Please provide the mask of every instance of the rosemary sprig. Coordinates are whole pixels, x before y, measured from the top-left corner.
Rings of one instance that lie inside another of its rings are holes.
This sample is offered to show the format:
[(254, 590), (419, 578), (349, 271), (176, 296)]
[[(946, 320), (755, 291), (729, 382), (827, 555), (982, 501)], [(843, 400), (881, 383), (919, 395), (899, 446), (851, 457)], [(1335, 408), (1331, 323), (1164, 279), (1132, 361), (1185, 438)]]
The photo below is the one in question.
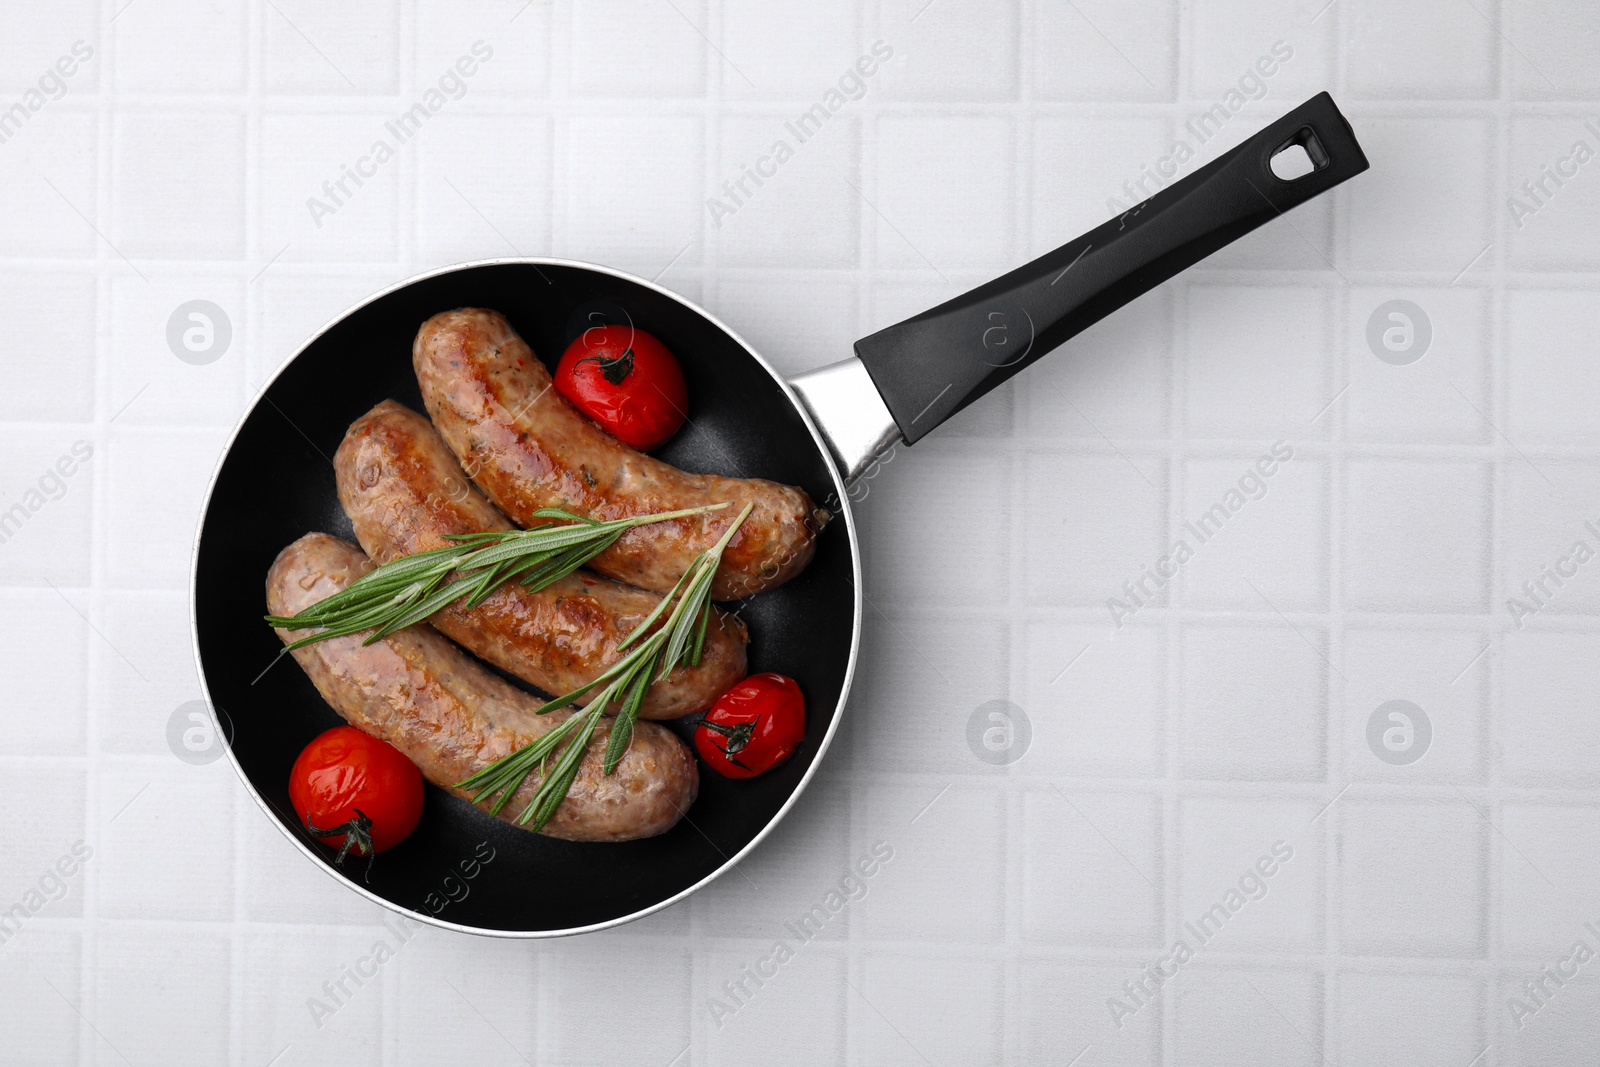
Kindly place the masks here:
[(319, 632), (290, 643), (284, 651), (292, 651), (310, 644), (371, 629), (366, 645), (422, 620), (463, 596), (469, 609), (477, 606), (502, 585), (514, 579), (534, 592), (570, 574), (616, 542), (630, 528), (726, 508), (726, 502), (700, 507), (599, 522), (556, 508), (539, 509), (536, 517), (568, 521), (519, 530), (448, 536), (455, 545), (406, 556), (376, 568), (342, 590), (290, 617), (266, 615), (269, 625), (287, 629), (321, 628)]
[[(637, 716), (650, 685), (677, 667), (699, 664), (711, 610), (710, 591), (724, 550), (753, 507), (747, 504), (716, 545), (698, 555), (670, 593), (619, 643), (619, 650), (633, 648), (592, 681), (545, 704), (538, 710), (541, 715), (570, 705), (599, 688), (582, 713), (575, 715), (533, 743), (501, 759), (455, 785), (473, 791), (473, 803), (498, 794), (491, 812), (497, 816), (531, 773), (543, 765), (563, 740), (571, 739), (516, 822), (539, 832), (554, 814), (574, 783), (585, 751), (604, 710), (614, 703), (621, 703), (604, 753), (603, 772), (612, 775), (627, 751)], [(671, 606), (664, 625), (646, 634)]]

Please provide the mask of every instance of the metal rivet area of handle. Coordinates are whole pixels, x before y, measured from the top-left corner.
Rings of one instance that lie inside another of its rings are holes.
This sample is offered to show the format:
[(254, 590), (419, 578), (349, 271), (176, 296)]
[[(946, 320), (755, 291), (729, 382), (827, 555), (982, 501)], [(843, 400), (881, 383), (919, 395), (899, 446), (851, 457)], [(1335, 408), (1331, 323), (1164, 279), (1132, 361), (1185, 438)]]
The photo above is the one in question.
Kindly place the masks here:
[(901, 432), (861, 360), (852, 357), (792, 378), (789, 382), (817, 424), (849, 488), (871, 467), (872, 463), (901, 439)]

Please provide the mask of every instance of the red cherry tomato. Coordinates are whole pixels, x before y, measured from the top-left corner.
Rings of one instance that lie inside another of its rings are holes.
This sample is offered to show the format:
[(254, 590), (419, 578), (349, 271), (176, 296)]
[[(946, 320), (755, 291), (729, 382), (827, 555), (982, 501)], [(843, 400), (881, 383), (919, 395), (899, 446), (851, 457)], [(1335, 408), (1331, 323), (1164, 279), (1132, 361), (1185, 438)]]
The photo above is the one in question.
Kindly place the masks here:
[(688, 406), (687, 391), (681, 369), (670, 351), (654, 336), (628, 325), (592, 326), (575, 339), (562, 356), (554, 378), (556, 390), (589, 417), (621, 441), (641, 451), (653, 449), (671, 437), (685, 421)]
[(290, 800), (304, 828), (327, 846), (339, 849), (338, 863), (350, 852), (369, 857), (399, 844), (414, 830), (421, 816), (423, 800), (422, 778), (416, 766), (393, 746), (347, 725), (325, 731), (306, 746), (292, 767), (289, 784)]
[(757, 776), (787, 761), (805, 737), (805, 701), (795, 680), (775, 673), (763, 673), (747, 677), (720, 696), (695, 730), (694, 739), (699, 756), (713, 769), (727, 777), (739, 779)]

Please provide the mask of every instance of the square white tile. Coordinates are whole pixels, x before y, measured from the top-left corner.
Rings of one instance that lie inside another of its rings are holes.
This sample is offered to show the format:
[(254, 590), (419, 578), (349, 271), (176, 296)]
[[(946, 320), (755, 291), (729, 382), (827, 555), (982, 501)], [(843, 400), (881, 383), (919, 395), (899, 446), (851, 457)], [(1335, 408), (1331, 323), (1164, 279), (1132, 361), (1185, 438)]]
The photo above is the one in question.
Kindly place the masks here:
[(1151, 794), (1110, 792), (1048, 786), (1028, 789), (1023, 795), (1021, 880), (1019, 905), (1021, 934), (1026, 943), (1044, 945), (1138, 947), (1153, 951), (1161, 946), (1163, 883), (1161, 857), (1164, 847), (1159, 798)]
[(687, 267), (700, 262), (706, 218), (703, 122), (695, 117), (620, 117), (578, 115), (557, 123), (558, 164), (556, 174), (554, 249), (558, 255), (611, 264), (653, 277), (674, 264)]
[(6, 768), (7, 781), (19, 789), (26, 787), (8, 807), (11, 819), (0, 832), (0, 847), (7, 858), (8, 883), (4, 895), (3, 932), (20, 946), (25, 938), (40, 933), (44, 919), (69, 919), (82, 915), (87, 871), (91, 871), (103, 843), (100, 827), (86, 828), (85, 772), (68, 763), (29, 762), (12, 764)]
[[(885, 781), (855, 792), (853, 799), (853, 856), (879, 845), (888, 855), (872, 879), (870, 896), (850, 906), (850, 929), (854, 938), (951, 944), (992, 941), (1004, 935), (1003, 884), (1007, 838), (1004, 796), (998, 791), (996, 779), (940, 784), (936, 775), (913, 779)], [(962, 841), (963, 862), (955, 868), (949, 864), (949, 841)]]
[[(966, 603), (1002, 603), (1008, 588), (1008, 561), (1013, 550), (1011, 532), (1017, 519), (1008, 515), (1007, 501), (1010, 460), (1005, 450), (969, 440), (946, 438), (927, 438), (911, 448), (900, 450), (892, 464), (871, 483), (871, 492), (856, 513), (864, 533), (867, 580), (865, 595), (884, 607), (897, 603), (948, 605)], [(973, 526), (962, 544), (954, 544), (937, 520), (957, 500), (972, 513), (987, 515), (989, 521)]]
[[(374, 1038), (385, 1016), (385, 1001), (392, 996), (382, 975), (395, 956), (406, 952), (417, 937), (437, 936), (432, 931), (396, 930), (376, 925), (369, 927), (331, 927), (320, 930), (315, 938), (294, 937), (269, 927), (249, 929), (236, 940), (235, 950), (241, 954), (243, 979), (234, 992), (252, 1007), (243, 1013), (242, 1031), (231, 1040), (250, 1059), (266, 1062), (290, 1049), (315, 1050), (313, 1054), (357, 1067), (375, 1067), (383, 1061), (383, 1042)], [(384, 943), (389, 962), (379, 966), (376, 945)], [(354, 973), (357, 966), (371, 975), (365, 979)]]
[(11, 343), (0, 357), (9, 385), (0, 400), (0, 416), (16, 422), (87, 422), (93, 420), (95, 399), (97, 296), (95, 279), (82, 273), (44, 273), (34, 270), (8, 271), (4, 277), (5, 307), (11, 326)]
[(1260, 780), (1320, 780), (1325, 776), (1328, 692), (1327, 635), (1316, 629), (1278, 625), (1264, 628), (1190, 627), (1183, 634), (1182, 689), (1179, 695), (1180, 765), (1188, 776)]
[(117, 251), (137, 262), (146, 259), (239, 259), (244, 255), (246, 242), (246, 126), (239, 115), (222, 112), (137, 111), (117, 115), (114, 124), (112, 150), (119, 180), (113, 187), (111, 225), (103, 227)]
[(1029, 5), (1026, 26), (1033, 90), (1040, 98), (1078, 100), (1171, 100), (1175, 88), (1178, 57), (1178, 12), (1172, 5), (1149, 0), (1118, 4), (1089, 0), (1081, 4), (1055, 5)]
[(245, 281), (225, 277), (165, 276), (147, 283), (134, 278), (114, 278), (111, 283), (110, 382), (108, 406), (117, 426), (208, 425), (231, 427), (241, 415), (245, 404), (247, 307)]
[(1502, 217), (1508, 226), (1511, 262), (1519, 269), (1539, 271), (1591, 270), (1600, 264), (1600, 254), (1571, 239), (1573, 234), (1591, 229), (1600, 218), (1600, 203), (1594, 182), (1583, 180), (1600, 144), (1600, 122), (1579, 113), (1559, 116), (1520, 116), (1512, 123), (1509, 151), (1509, 176), (1511, 183)]
[(345, 8), (331, 8), (302, 0), (273, 0), (261, 14), (261, 28), (265, 35), (263, 83), (268, 92), (286, 94), (324, 93), (345, 96), (378, 96), (392, 93), (399, 85), (401, 21), (399, 9), (360, 10)]
[[(1347, 628), (1343, 637), (1340, 778), (1408, 783), (1421, 781), (1471, 783), (1482, 782), (1487, 764), (1485, 707), (1491, 674), (1501, 666), (1488, 635), (1405, 626), (1392, 628)], [(1408, 702), (1413, 708), (1388, 706), (1396, 700)]]
[(1588, 527), (1600, 528), (1600, 509), (1585, 506), (1600, 485), (1600, 474), (1592, 462), (1539, 458), (1533, 465), (1519, 457), (1502, 466), (1505, 500), (1500, 517), (1502, 570), (1490, 604), (1497, 618), (1519, 631), (1569, 618), (1595, 615), (1600, 609), (1600, 569), (1588, 566), (1600, 552), (1600, 536)]
[(1582, 924), (1598, 919), (1582, 903), (1593, 897), (1600, 854), (1600, 827), (1593, 804), (1561, 804), (1509, 801), (1501, 806), (1495, 846), (1502, 893), (1498, 934), (1504, 955), (1519, 960), (1538, 961), (1539, 966), (1563, 954), (1579, 939), (1593, 944), (1594, 934)]
[[(0, 648), (0, 670), (10, 682), (10, 697), (0, 715), (10, 741), (7, 748), (11, 754), (37, 756), (79, 756), (85, 752), (89, 651), (89, 642), (96, 639), (86, 619), (57, 591), (46, 588), (0, 588), (0, 612), (11, 618), (26, 618), (29, 625), (14, 628)], [(38, 669), (48, 663), (50, 670)]]
[[(697, 94), (705, 89), (708, 62), (735, 65), (723, 75), (739, 81), (737, 57), (719, 58), (707, 43), (707, 4), (702, 0), (664, 5), (646, 4), (631, 0), (601, 0), (572, 9), (567, 82), (571, 94), (579, 96), (618, 96), (628, 98), (654, 98)], [(581, 56), (605, 56), (604, 62), (579, 61)], [(630, 33), (616, 33), (620, 23), (627, 23)]]
[(98, 782), (106, 825), (99, 831), (95, 866), (98, 914), (110, 918), (226, 922), (233, 917), (234, 854), (232, 804), (235, 791), (232, 768), (224, 762), (192, 767), (170, 756), (153, 763), (142, 760), (100, 771)]
[(1484, 816), (1465, 799), (1398, 801), (1358, 799), (1346, 795), (1338, 804), (1339, 880), (1336, 891), (1340, 913), (1337, 938), (1345, 954), (1471, 959), (1483, 958), (1487, 950), (1485, 923), (1488, 883), (1487, 827)]
[(196, 519), (210, 476), (222, 448), (225, 431), (147, 429), (118, 427), (111, 431), (104, 464), (109, 511), (117, 517), (118, 537), (110, 538), (105, 552), (108, 584), (117, 588), (144, 588), (181, 589), (187, 587)]
[[(1585, 974), (1561, 988), (1561, 997), (1551, 997), (1532, 1014), (1511, 1015), (1512, 999), (1520, 1002), (1519, 1011), (1532, 1010), (1535, 1006), (1527, 991), (1527, 980), (1539, 977), (1536, 971), (1506, 973), (1499, 984), (1495, 999), (1504, 1037), (1503, 1061), (1511, 1067), (1534, 1067), (1577, 1060), (1588, 1054), (1584, 1031), (1587, 1024), (1600, 1010), (1600, 983)], [(1571, 945), (1562, 946), (1555, 956), (1568, 956)], [(1514, 1022), (1519, 1019), (1525, 1024), (1519, 1029)]]
[(976, 117), (933, 120), (910, 113), (882, 116), (870, 131), (872, 148), (865, 158), (870, 178), (860, 185), (860, 195), (867, 200), (862, 218), (873, 242), (875, 261), (880, 269), (926, 270), (938, 275), (958, 269), (989, 269), (1000, 273), (1020, 262), (1016, 220), (1018, 198), (1015, 173), (1019, 154), (1013, 123), (1001, 118)]
[[(1183, 510), (1168, 551), (1173, 560), (1163, 568), (1177, 571), (1176, 585), (1185, 607), (1206, 610), (1220, 607), (1269, 613), (1324, 610), (1329, 588), (1328, 463), (1288, 438), (1265, 440), (1252, 451), (1235, 451), (1227, 458), (1191, 459), (1183, 465)], [(1185, 546), (1191, 558), (1184, 560)]]
[(8, 165), (0, 175), (0, 193), (10, 208), (0, 219), (0, 240), (11, 254), (36, 257), (73, 257), (86, 269), (101, 249), (114, 265), (106, 268), (109, 272), (136, 274), (141, 271), (122, 257), (136, 253), (132, 248), (118, 250), (100, 236), (111, 231), (111, 221), (97, 204), (99, 162), (108, 148), (99, 137), (96, 114), (90, 109), (64, 103), (49, 112), (43, 112), (10, 135), (4, 143)]
[[(874, 1064), (920, 1064), (934, 1055), (967, 1065), (1002, 1063), (1004, 1028), (1008, 1024), (1003, 965), (998, 960), (877, 953), (863, 957), (859, 988), (850, 990), (847, 1000), (852, 1054)], [(963, 995), (951, 1000), (946, 992), (959, 987)]]
[(857, 119), (842, 114), (801, 140), (793, 123), (779, 112), (748, 117), (729, 117), (720, 124), (721, 137), (714, 168), (716, 183), (706, 189), (704, 217), (713, 234), (720, 261), (734, 267), (809, 268), (846, 268), (856, 266), (860, 243), (858, 228), (864, 212), (872, 210), (860, 198), (860, 137)]
[(1072, 624), (1036, 618), (1025, 625), (1019, 641), (1025, 652), (1013, 666), (1019, 702), (1030, 719), (1031, 743), (1020, 769), (1029, 773), (1122, 777), (1157, 777), (1162, 774), (1166, 736), (1166, 636), (1158, 626), (1132, 622), (1110, 633), (1105, 625)]
[(1600, 40), (1600, 33), (1588, 9), (1581, 7), (1546, 9), (1535, 5), (1511, 4), (1505, 8), (1504, 34), (1516, 43), (1509, 65), (1512, 88), (1517, 97), (1527, 99), (1592, 99), (1600, 94), (1600, 78), (1586, 59)]
[(1600, 403), (1600, 388), (1583, 369), (1583, 350), (1600, 332), (1600, 311), (1591, 293), (1584, 290), (1513, 289), (1504, 296), (1508, 350), (1516, 356), (1507, 361), (1506, 436), (1520, 447), (1536, 445), (1595, 445), (1600, 434), (1586, 414), (1590, 402)]
[[(171, 930), (126, 928), (107, 931), (96, 939), (90, 1009), (96, 1042), (96, 1063), (113, 1063), (151, 1058), (176, 1067), (205, 1067), (226, 1061), (230, 1046), (229, 1035), (222, 1027), (194, 1027), (193, 1020), (229, 1018), (231, 998), (231, 945), (225, 933), (186, 931), (180, 940)], [(178, 1032), (185, 1034), (181, 1042), (171, 1039)]]
[(261, 162), (258, 229), (262, 262), (252, 274), (270, 269), (274, 259), (282, 264), (316, 261), (386, 262), (397, 256), (402, 161), (419, 152), (418, 139), (434, 116), (402, 118), (368, 106), (357, 112), (302, 114), (289, 109), (273, 110), (260, 118)]
[(1493, 195), (1484, 163), (1498, 150), (1491, 125), (1479, 118), (1430, 117), (1398, 118), (1356, 113), (1348, 116), (1360, 128), (1360, 141), (1372, 167), (1343, 191), (1349, 207), (1348, 264), (1359, 270), (1405, 270), (1433, 272), (1454, 279), (1485, 270), (1492, 261), (1495, 227), (1490, 221), (1499, 198)]
[(1221, 952), (1318, 953), (1324, 938), (1323, 826), (1318, 819), (1320, 803), (1282, 800), (1260, 796), (1234, 799), (1191, 797), (1180, 803), (1179, 882), (1176, 895), (1178, 936), (1188, 941), (1197, 953)]
[(1324, 979), (1319, 972), (1309, 969), (1234, 969), (1191, 964), (1164, 988), (1173, 1005), (1173, 1032), (1171, 1040), (1178, 1063), (1211, 1061), (1233, 1067), (1311, 1067), (1322, 1062)]
[[(141, 1), (137, 8), (118, 6), (110, 30), (115, 49), (115, 86), (120, 92), (192, 93), (201, 96), (245, 91), (250, 65), (248, 37), (249, 10), (246, 6), (223, 3), (186, 4), (169, 0)], [(269, 6), (265, 13), (275, 18)]]
[(848, 98), (863, 92), (870, 96), (880, 88), (881, 60), (871, 53), (872, 38), (863, 34), (860, 7), (849, 0), (833, 0), (801, 6), (767, 1), (722, 6), (720, 13), (722, 48), (749, 81), (730, 70), (722, 79), (723, 91), (733, 98), (790, 97), (821, 101), (830, 86)]
[[(420, 183), (419, 251), (432, 262), (446, 263), (500, 256), (546, 255), (551, 243), (550, 218), (552, 135), (549, 123), (535, 120), (508, 124), (499, 118), (452, 112), (431, 121), (420, 144), (418, 179)], [(476, 148), (487, 143), (496, 144), (496, 151), (480, 159)]]
[[(397, 1009), (392, 1046), (400, 1065), (424, 1067), (460, 1056), (463, 1045), (463, 1024), (469, 1019), (493, 1019), (477, 1049), (531, 1063), (538, 1054), (539, 1014), (528, 1007), (539, 1003), (537, 980), (540, 959), (517, 940), (491, 940), (431, 930), (384, 967), (393, 973)], [(456, 1025), (441, 1025), (441, 1019), (460, 1020)]]
[(88, 613), (89, 599), (82, 590), (91, 580), (92, 517), (96, 477), (104, 477), (108, 459), (102, 442), (87, 427), (63, 425), (31, 428), (15, 423), (0, 427), (0, 555), (0, 582), (44, 588), (52, 585), (69, 590), (68, 597), (82, 613)]
[(549, 0), (519, 0), (513, 5), (494, 0), (425, 0), (417, 5), (415, 85), (420, 89), (445, 77), (453, 70), (467, 81), (474, 99), (482, 95), (507, 97), (516, 100), (540, 99), (550, 93), (553, 5)]
[(83, 1009), (81, 937), (72, 931), (34, 931), (30, 938), (34, 950), (24, 955), (20, 943), (0, 953), (0, 995), (5, 996), (7, 1025), (6, 1042), (8, 1055), (20, 1063), (54, 1064), (80, 1062), (81, 1032), (94, 1041), (93, 1032), (82, 1026), (78, 1012)]
[(1500, 754), (1501, 772), (1509, 783), (1534, 787), (1593, 788), (1600, 784), (1600, 767), (1590, 756), (1600, 742), (1600, 723), (1590, 714), (1592, 685), (1597, 681), (1596, 651), (1600, 649), (1600, 635), (1554, 630), (1543, 626), (1505, 635), (1503, 639), (1505, 652), (1504, 677), (1497, 707), (1496, 749)]
[[(1166, 604), (1171, 591), (1147, 580), (1142, 592), (1128, 593), (1123, 586), (1139, 582), (1171, 546), (1162, 536), (1167, 499), (1165, 471), (1159, 457), (1108, 454), (1061, 453), (1036, 450), (1023, 457), (1025, 496), (1013, 505), (1023, 535), (1021, 569), (1030, 604), (1106, 608), (1103, 616), (1108, 631), (1148, 606)], [(1132, 608), (1118, 608), (1115, 619), (1107, 604), (1113, 597)]]
[(1124, 985), (1139, 977), (1148, 959), (1133, 955), (1119, 964), (1080, 963), (1071, 959), (1025, 959), (1020, 967), (1019, 1022), (1021, 1053), (1025, 1063), (1043, 1063), (1079, 1055), (1093, 1055), (1103, 1063), (1117, 1067), (1151, 1067), (1160, 1062), (1162, 1027), (1160, 1002), (1146, 1003), (1131, 1015), (1115, 1014), (1107, 1007), (1111, 997), (1124, 995)]
[(1354, 459), (1347, 461), (1343, 539), (1343, 594), (1350, 605), (1370, 610), (1413, 613), (1434, 612), (1476, 612), (1484, 610), (1488, 601), (1491, 479), (1489, 471), (1481, 464), (1440, 460), (1422, 461)]
[[(63, 3), (29, 9), (15, 8), (5, 18), (4, 46), (0, 46), (0, 84), (7, 90), (24, 91), (31, 88), (49, 95), (55, 82), (47, 80), (42, 88), (38, 79), (50, 71), (74, 70), (66, 80), (73, 91), (95, 89), (104, 52), (93, 0), (69, 0)], [(63, 56), (77, 60), (86, 55), (87, 59), (57, 69), (56, 64)], [(74, 44), (80, 49), (76, 55), (72, 51)]]
[(1484, 1022), (1486, 1002), (1484, 983), (1477, 978), (1415, 973), (1370, 973), (1346, 970), (1340, 973), (1333, 985), (1333, 1031), (1328, 1038), (1340, 1062), (1357, 1062), (1378, 1067), (1449, 1067), (1481, 1055), (1489, 1043)]
[(1497, 92), (1500, 50), (1505, 47), (1489, 14), (1468, 12), (1468, 18), (1457, 18), (1455, 10), (1443, 5), (1391, 5), (1372, 0), (1358, 0), (1339, 12), (1341, 31), (1363, 42), (1361, 47), (1347, 50), (1346, 79), (1351, 92), (1365, 96), (1407, 99), (1452, 99), (1492, 97)]
[[(691, 1043), (693, 970), (687, 946), (641, 956), (624, 945), (599, 946), (570, 938), (564, 943), (551, 942), (549, 950), (539, 953), (538, 984), (540, 1015), (563, 1021), (540, 1035), (541, 1058), (565, 1063), (603, 1065), (649, 1052), (649, 1058), (669, 1062)], [(654, 995), (632, 1005), (622, 1026), (611, 1022), (616, 975), (624, 970), (636, 980), (648, 981)]]
[(1492, 294), (1487, 290), (1463, 287), (1457, 289), (1394, 287), (1354, 287), (1345, 302), (1345, 330), (1338, 360), (1347, 392), (1330, 410), (1323, 423), (1343, 422), (1351, 439), (1361, 442), (1433, 444), (1479, 444), (1496, 437), (1490, 399), (1490, 331)]
[(1211, 6), (1195, 11), (1189, 46), (1191, 50), (1188, 94), (1204, 101), (1207, 108), (1218, 104), (1236, 112), (1254, 99), (1273, 98), (1281, 111), (1327, 88), (1333, 74), (1336, 56), (1328, 38), (1333, 31), (1328, 18), (1319, 18), (1325, 0), (1294, 0), (1288, 3), (1275, 3), (1270, 0), (1238, 0), (1227, 5)]
[(1292, 442), (1326, 435), (1325, 422), (1312, 423), (1334, 395), (1328, 387), (1329, 300), (1318, 287), (1221, 286), (1190, 284), (1186, 292), (1188, 354), (1184, 373), (1187, 397), (1186, 426), (1195, 436), (1260, 439), (1265, 444), (1281, 438)]
[[(740, 1067), (755, 1060), (799, 1067), (819, 1061), (842, 1062), (845, 1056), (848, 1000), (856, 996), (848, 986), (845, 960), (815, 944), (789, 941), (790, 956), (777, 951), (774, 942), (766, 941), (732, 941), (708, 951), (696, 961), (696, 994), (691, 1010), (699, 1047), (693, 1053), (715, 1067)], [(757, 967), (770, 973), (765, 979), (755, 971)]]
[(1011, 100), (1018, 95), (1019, 14), (1017, 0), (984, 3), (979, 0), (961, 0), (935, 5), (925, 0), (911, 0), (880, 7), (876, 26), (868, 29), (864, 36), (883, 40), (891, 54), (884, 63), (884, 88), (889, 99), (923, 102)]

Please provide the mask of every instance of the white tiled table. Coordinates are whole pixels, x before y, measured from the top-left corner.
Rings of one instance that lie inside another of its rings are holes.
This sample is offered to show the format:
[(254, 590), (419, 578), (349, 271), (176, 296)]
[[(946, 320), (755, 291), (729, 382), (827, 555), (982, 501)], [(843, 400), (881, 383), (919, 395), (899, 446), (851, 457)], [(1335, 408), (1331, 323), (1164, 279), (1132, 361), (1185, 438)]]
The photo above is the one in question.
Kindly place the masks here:
[[(7, 313), (0, 395), (0, 512), (43, 488), (21, 528), (1, 545), (0, 908), (51, 895), (0, 948), (0, 1060), (7, 1064), (892, 1063), (1535, 1065), (1594, 1062), (1600, 962), (1518, 1012), (1524, 979), (1599, 936), (1600, 770), (1600, 562), (1589, 561), (1520, 629), (1504, 603), (1600, 522), (1600, 376), (1595, 375), (1600, 162), (1589, 161), (1519, 221), (1507, 201), (1581, 142), (1600, 151), (1600, 14), (1580, 1), (938, 0), (471, 2), (36, 0), (0, 14), (0, 114), (81, 41), (93, 54), (0, 145), (0, 305)], [(788, 373), (844, 357), (851, 342), (1088, 229), (1182, 138), (1205, 160), (1324, 87), (1353, 120), (1373, 170), (1138, 302), (889, 464), (860, 508), (870, 596), (857, 689), (839, 740), (804, 803), (737, 874), (662, 915), (604, 935), (526, 945), (424, 930), (319, 1026), (307, 1003), (382, 937), (385, 915), (310, 867), (246, 797), (226, 761), (191, 766), (168, 748), (168, 720), (199, 692), (187, 640), (186, 571), (199, 501), (224, 437), (255, 391), (313, 329), (368, 292), (436, 264), (519, 252), (597, 260), (653, 277), (714, 309)], [(1119, 631), (1105, 605), (1278, 440), (1294, 457)], [(707, 204), (878, 40), (895, 54), (755, 195), (717, 225)], [(878, 841), (894, 854), (854, 900), (727, 1019), (711, 1004)], [(480, 40), (493, 50), (464, 88), (317, 226), (307, 206)], [(178, 360), (165, 339), (173, 309), (194, 298), (219, 304), (233, 329), (228, 351), (203, 367)], [(965, 741), (974, 710), (1002, 698), (1025, 710), (1032, 746), (1004, 769), (980, 762)], [(1433, 735), (1420, 761), (1391, 766), (1368, 747), (1368, 717), (1395, 698), (1425, 709)], [(1423, 308), (1433, 339), (1420, 361), (1392, 366), (1368, 348), (1368, 319), (1395, 298)], [(1279, 41), (1290, 54), (1205, 146), (1185, 126), (1225, 97)], [(1292, 852), (1204, 945), (1187, 932), (1278, 843)], [(1194, 951), (1150, 1004), (1107, 1005), (1183, 937)], [(959, 550), (942, 524), (955, 509), (981, 515)], [(59, 482), (44, 476), (78, 441), (93, 454)], [(93, 855), (67, 878), (48, 874), (79, 840)]]

